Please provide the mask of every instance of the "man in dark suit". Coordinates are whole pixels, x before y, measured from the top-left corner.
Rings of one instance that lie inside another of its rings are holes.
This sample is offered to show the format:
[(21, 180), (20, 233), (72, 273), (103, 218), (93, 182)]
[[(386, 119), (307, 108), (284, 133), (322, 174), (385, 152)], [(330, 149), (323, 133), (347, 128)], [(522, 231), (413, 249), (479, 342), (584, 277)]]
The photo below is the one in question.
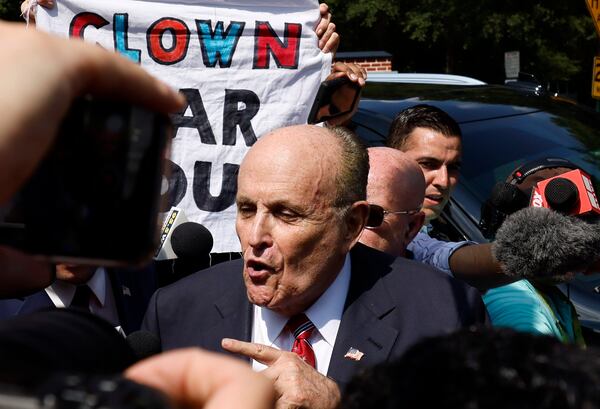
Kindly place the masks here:
[(486, 313), (477, 291), (424, 265), (382, 253), (357, 243), (367, 219), (369, 206), (365, 200), (368, 169), (368, 155), (355, 136), (339, 128), (330, 129), (307, 126), (296, 126), (278, 130), (261, 138), (249, 151), (240, 167), (238, 180), (236, 229), (241, 242), (244, 258), (197, 273), (157, 292), (152, 298), (143, 326), (161, 338), (163, 350), (196, 345), (216, 351), (224, 349), (253, 359), (252, 365), (274, 381), (281, 405), (317, 408), (333, 408), (339, 403), (339, 389), (334, 380), (343, 386), (358, 368), (395, 358), (418, 339), (486, 321)]
[(34, 312), (50, 308), (75, 307), (83, 308), (103, 318), (126, 335), (139, 329), (151, 295), (157, 288), (155, 275), (151, 267), (140, 269), (110, 269), (82, 266), (59, 264), (56, 268), (56, 281), (49, 286), (28, 296), (17, 298), (0, 300), (0, 319), (6, 319), (15, 316)]

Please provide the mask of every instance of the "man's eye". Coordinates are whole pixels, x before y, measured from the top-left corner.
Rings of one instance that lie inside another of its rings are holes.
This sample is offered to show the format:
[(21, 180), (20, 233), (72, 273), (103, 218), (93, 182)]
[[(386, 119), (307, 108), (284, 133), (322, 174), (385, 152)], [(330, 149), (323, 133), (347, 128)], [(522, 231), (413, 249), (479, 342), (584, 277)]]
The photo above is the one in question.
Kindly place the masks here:
[(296, 220), (301, 216), (295, 212), (289, 209), (280, 209), (274, 212), (274, 213), (276, 217), (282, 220), (287, 221), (292, 221)]
[(245, 205), (240, 205), (242, 206), (238, 206), (238, 214), (244, 217), (247, 217), (252, 215), (255, 213), (255, 209), (253, 206)]
[(424, 169), (429, 170), (433, 170), (437, 168), (436, 164), (432, 162), (428, 161), (422, 161), (424, 162), (419, 162), (419, 165)]

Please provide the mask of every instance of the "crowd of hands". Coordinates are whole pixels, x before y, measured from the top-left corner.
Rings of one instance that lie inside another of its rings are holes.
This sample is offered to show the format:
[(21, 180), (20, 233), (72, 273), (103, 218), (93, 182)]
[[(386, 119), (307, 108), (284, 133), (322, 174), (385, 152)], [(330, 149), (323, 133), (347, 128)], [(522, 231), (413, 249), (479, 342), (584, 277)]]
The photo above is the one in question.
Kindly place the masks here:
[[(60, 124), (74, 99), (85, 94), (121, 100), (163, 113), (178, 112), (186, 104), (183, 96), (136, 65), (116, 54), (77, 39), (66, 40), (31, 29), (26, 29), (23, 24), (0, 22), (0, 53), (3, 57), (0, 66), (0, 104), (3, 119), (0, 123), (0, 203), (6, 202), (25, 182), (52, 144)], [(223, 342), (224, 349), (255, 359), (270, 368), (260, 373), (254, 372), (248, 364), (236, 359), (194, 348), (167, 352), (140, 362), (126, 370), (126, 377), (164, 392), (178, 406), (212, 408), (245, 408), (334, 407), (339, 403), (340, 393), (335, 382), (319, 374), (294, 353), (226, 338)], [(36, 277), (38, 282), (29, 280), (28, 285), (40, 287), (51, 279), (51, 267), (11, 248), (0, 246), (0, 264), (3, 269), (2, 288), (19, 293), (19, 277), (26, 273), (30, 277)], [(339, 41), (327, 4), (320, 4), (321, 19), (315, 29), (322, 52), (335, 52)], [(355, 65), (338, 63), (333, 66), (331, 78), (346, 76), (364, 86), (367, 72)], [(28, 2), (23, 2), (22, 9), (31, 22), (35, 21)], [(53, 7), (53, 0), (39, 0), (41, 5)]]

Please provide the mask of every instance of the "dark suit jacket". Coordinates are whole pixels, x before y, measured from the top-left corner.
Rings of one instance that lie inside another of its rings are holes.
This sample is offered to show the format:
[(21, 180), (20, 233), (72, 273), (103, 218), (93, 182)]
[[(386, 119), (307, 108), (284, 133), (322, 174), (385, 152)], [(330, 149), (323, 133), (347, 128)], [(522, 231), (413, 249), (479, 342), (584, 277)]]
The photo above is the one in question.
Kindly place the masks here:
[[(151, 296), (156, 289), (156, 279), (152, 267), (141, 269), (106, 269), (109, 276), (121, 327), (126, 334), (139, 330), (145, 312)], [(55, 307), (45, 291), (42, 290), (26, 297), (0, 300), (0, 320), (20, 315)]]
[[(327, 375), (344, 386), (358, 369), (398, 357), (412, 344), (425, 337), (443, 334), (465, 326), (487, 323), (487, 314), (478, 291), (427, 265), (402, 258), (396, 258), (359, 244), (351, 252), (351, 280), (342, 318)], [(234, 260), (197, 273), (158, 291), (152, 297), (142, 328), (155, 333), (161, 340), (163, 350), (192, 346), (198, 346), (215, 351), (222, 351), (220, 343), (223, 336), (247, 341), (251, 340), (252, 308), (247, 298), (242, 276), (242, 260)], [(351, 346), (365, 353), (359, 362), (343, 357)]]

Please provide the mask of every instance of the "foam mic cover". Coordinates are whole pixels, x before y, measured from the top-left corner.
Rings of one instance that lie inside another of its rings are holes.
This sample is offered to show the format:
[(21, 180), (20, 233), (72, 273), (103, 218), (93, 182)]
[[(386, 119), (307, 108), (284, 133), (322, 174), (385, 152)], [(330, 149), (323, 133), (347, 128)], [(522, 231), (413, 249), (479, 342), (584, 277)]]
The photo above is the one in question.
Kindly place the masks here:
[(507, 218), (496, 234), (496, 239), (492, 246), (492, 252), (495, 258), (500, 262), (505, 273), (509, 275), (525, 278), (548, 277), (583, 271), (595, 261), (600, 258), (600, 225), (587, 222), (572, 216), (566, 216), (546, 208), (532, 208), (521, 209)]
[(171, 236), (171, 245), (178, 258), (185, 259), (185, 258), (190, 259), (208, 255), (211, 251), (213, 246), (213, 237), (209, 230), (201, 224), (192, 222), (185, 222), (176, 227)]
[(174, 252), (177, 257), (174, 261), (172, 269), (173, 271), (172, 279), (177, 280), (201, 270), (208, 268), (210, 265), (210, 254), (213, 244), (213, 239), (211, 234), (205, 227), (200, 224), (192, 222), (188, 222), (180, 225), (174, 230), (171, 239), (171, 245)]
[(137, 360), (141, 360), (157, 354), (161, 352), (161, 343), (159, 338), (154, 334), (148, 331), (140, 330), (134, 332), (127, 336), (126, 340), (134, 355)]
[(564, 213), (569, 213), (579, 201), (579, 193), (576, 185), (568, 179), (559, 177), (552, 180), (546, 185), (544, 192), (545, 197), (548, 204), (551, 209)]
[(493, 188), (490, 198), (490, 202), (500, 210), (509, 214), (514, 212), (527, 206), (529, 201), (527, 196), (515, 185), (503, 182), (498, 182)]

